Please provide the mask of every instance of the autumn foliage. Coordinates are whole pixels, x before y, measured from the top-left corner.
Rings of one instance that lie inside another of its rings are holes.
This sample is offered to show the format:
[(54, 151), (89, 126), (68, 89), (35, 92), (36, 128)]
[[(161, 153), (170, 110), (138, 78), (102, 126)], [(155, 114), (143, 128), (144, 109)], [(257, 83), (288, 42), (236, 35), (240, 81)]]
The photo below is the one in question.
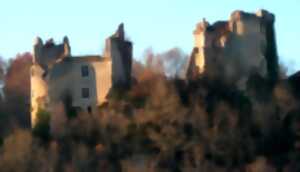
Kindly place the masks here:
[[(31, 62), (29, 54), (20, 55), (10, 63), (7, 74), (5, 90), (7, 98), (4, 103), (8, 105), (2, 113), (8, 114), (10, 121), (17, 123), (12, 126), (7, 124), (9, 129), (5, 132), (0, 150), (0, 171), (134, 171), (208, 171), (212, 172), (227, 171), (239, 171), (264, 172), (280, 170), (293, 171), (298, 171), (300, 167), (297, 163), (299, 155), (297, 144), (297, 132), (299, 128), (299, 99), (295, 96), (295, 87), (298, 82), (292, 82), (288, 79), (283, 79), (272, 85), (267, 79), (254, 75), (249, 79), (246, 90), (241, 90), (221, 80), (212, 80), (208, 77), (201, 77), (191, 82), (179, 79), (178, 72), (168, 71), (173, 75), (167, 75), (168, 65), (176, 62), (184, 64), (181, 57), (172, 59), (175, 49), (161, 55), (149, 53), (145, 64), (136, 62), (133, 66), (133, 75), (135, 79), (130, 90), (112, 90), (108, 103), (101, 106), (95, 114), (80, 113), (75, 117), (69, 118), (64, 106), (60, 104), (53, 110), (53, 114), (44, 111), (40, 113), (38, 128), (31, 130), (27, 124), (28, 117), (29, 83), (29, 67)], [(153, 59), (160, 62), (154, 64)]]

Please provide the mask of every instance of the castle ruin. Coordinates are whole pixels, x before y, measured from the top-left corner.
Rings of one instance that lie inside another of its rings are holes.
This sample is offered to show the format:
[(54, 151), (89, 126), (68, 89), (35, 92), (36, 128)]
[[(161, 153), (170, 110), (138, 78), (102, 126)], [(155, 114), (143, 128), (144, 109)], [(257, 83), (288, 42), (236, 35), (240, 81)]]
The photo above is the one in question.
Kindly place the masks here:
[[(115, 33), (106, 40), (105, 52), (102, 57), (97, 55), (87, 56), (72, 56), (68, 38), (64, 38), (63, 43), (56, 45), (51, 38), (45, 43), (38, 37), (35, 43), (33, 52), (34, 56), (31, 71), (31, 117), (32, 127), (36, 124), (38, 110), (45, 109), (51, 111), (52, 107), (59, 103), (63, 102), (67, 109), (74, 109), (91, 113), (97, 110), (97, 106), (104, 103), (111, 88), (116, 87), (124, 88), (129, 87), (131, 80), (132, 52), (132, 42), (125, 40), (124, 24), (121, 24)], [(236, 83), (239, 88), (244, 89), (250, 76), (255, 74), (273, 81), (278, 80), (278, 61), (274, 28), (275, 16), (267, 11), (261, 10), (254, 14), (241, 11), (236, 11), (232, 13), (229, 21), (220, 21), (211, 25), (205, 19), (197, 25), (194, 32), (195, 44), (188, 66), (186, 75), (189, 80), (194, 80), (200, 77), (205, 76), (215, 79), (221, 78), (232, 83)]]
[(274, 28), (275, 16), (267, 11), (263, 10), (259, 10), (256, 14), (248, 13), (241, 11), (236, 11), (232, 13), (229, 21), (220, 21), (210, 25), (205, 19), (196, 26), (196, 30), (194, 32), (195, 42), (195, 46), (190, 59), (187, 74), (187, 78), (192, 80), (204, 75), (213, 78), (221, 77), (233, 83), (238, 83), (239, 88), (244, 88), (249, 75), (256, 74), (274, 81), (278, 76), (278, 63)]
[(98, 55), (78, 56), (72, 56), (68, 38), (66, 36), (63, 40), (63, 43), (56, 45), (51, 38), (45, 43), (39, 38), (36, 39), (33, 50), (33, 64), (31, 68), (31, 124), (33, 128), (36, 124), (38, 111), (43, 109), (51, 112), (52, 107), (53, 107), (59, 103), (63, 103), (67, 109), (74, 109), (80, 111), (85, 111), (91, 113), (95, 112), (98, 106), (102, 104), (107, 100), (107, 96), (112, 87), (129, 87), (131, 82), (132, 49), (132, 42), (125, 40), (124, 26), (121, 24), (115, 34), (110, 37), (106, 40), (106, 45), (104, 55), (103, 57)]

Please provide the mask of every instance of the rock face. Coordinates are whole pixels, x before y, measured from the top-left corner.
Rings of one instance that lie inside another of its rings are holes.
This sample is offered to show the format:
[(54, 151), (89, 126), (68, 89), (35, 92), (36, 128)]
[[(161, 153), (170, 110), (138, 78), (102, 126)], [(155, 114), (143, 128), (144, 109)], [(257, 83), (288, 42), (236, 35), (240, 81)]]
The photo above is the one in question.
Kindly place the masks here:
[(211, 25), (204, 19), (201, 23), (197, 24), (196, 29), (194, 32), (195, 42), (195, 47), (191, 56), (187, 76), (190, 79), (195, 79), (200, 76), (205, 75), (215, 78), (216, 77), (221, 77), (231, 82), (237, 82), (240, 87), (244, 87), (248, 77), (252, 74), (256, 73), (264, 77), (268, 77), (273, 80), (276, 80), (278, 73), (278, 65), (274, 27), (273, 27), (275, 19), (274, 15), (264, 10), (260, 10), (255, 14), (248, 13), (241, 11), (236, 11), (232, 13), (229, 21), (220, 21)]
[(43, 109), (51, 112), (57, 105), (63, 103), (65, 107), (65, 110), (85, 111), (92, 113), (96, 111), (98, 106), (105, 102), (108, 94), (112, 87), (130, 87), (131, 79), (132, 47), (132, 43), (126, 40), (125, 39), (124, 27), (122, 23), (115, 34), (106, 40), (106, 50), (104, 56), (93, 55), (83, 56), (72, 56), (68, 38), (65, 37), (62, 44), (54, 44), (53, 39), (44, 44), (40, 38), (37, 38), (33, 52), (34, 56), (33, 60), (33, 64), (31, 68), (31, 118), (32, 128), (37, 124), (37, 114), (39, 110)]

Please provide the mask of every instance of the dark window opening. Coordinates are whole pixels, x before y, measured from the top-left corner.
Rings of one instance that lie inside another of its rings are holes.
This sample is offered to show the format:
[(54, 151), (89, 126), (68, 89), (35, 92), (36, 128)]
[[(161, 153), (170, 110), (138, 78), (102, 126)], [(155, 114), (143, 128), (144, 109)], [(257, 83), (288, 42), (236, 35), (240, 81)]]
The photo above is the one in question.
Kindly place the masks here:
[(87, 106), (89, 107), (87, 109), (89, 114), (93, 113), (92, 112), (92, 110), (91, 106)]
[(82, 88), (82, 98), (89, 98), (89, 88)]
[(81, 73), (82, 77), (87, 77), (89, 74), (89, 69), (87, 65), (85, 65), (81, 67)]

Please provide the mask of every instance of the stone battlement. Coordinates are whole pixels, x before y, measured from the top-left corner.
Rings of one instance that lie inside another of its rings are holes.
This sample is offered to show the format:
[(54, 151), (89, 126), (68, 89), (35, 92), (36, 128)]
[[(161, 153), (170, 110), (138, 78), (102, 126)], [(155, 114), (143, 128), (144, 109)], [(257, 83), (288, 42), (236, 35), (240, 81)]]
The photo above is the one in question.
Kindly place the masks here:
[(54, 64), (56, 62), (62, 59), (71, 55), (71, 49), (69, 43), (69, 39), (66, 37), (63, 38), (63, 43), (59, 44), (56, 45), (53, 40), (54, 39), (50, 39), (44, 44), (41, 38), (37, 37), (34, 44), (33, 53), (34, 54), (33, 63), (37, 63), (41, 65), (42, 67), (47, 69), (48, 68)]

